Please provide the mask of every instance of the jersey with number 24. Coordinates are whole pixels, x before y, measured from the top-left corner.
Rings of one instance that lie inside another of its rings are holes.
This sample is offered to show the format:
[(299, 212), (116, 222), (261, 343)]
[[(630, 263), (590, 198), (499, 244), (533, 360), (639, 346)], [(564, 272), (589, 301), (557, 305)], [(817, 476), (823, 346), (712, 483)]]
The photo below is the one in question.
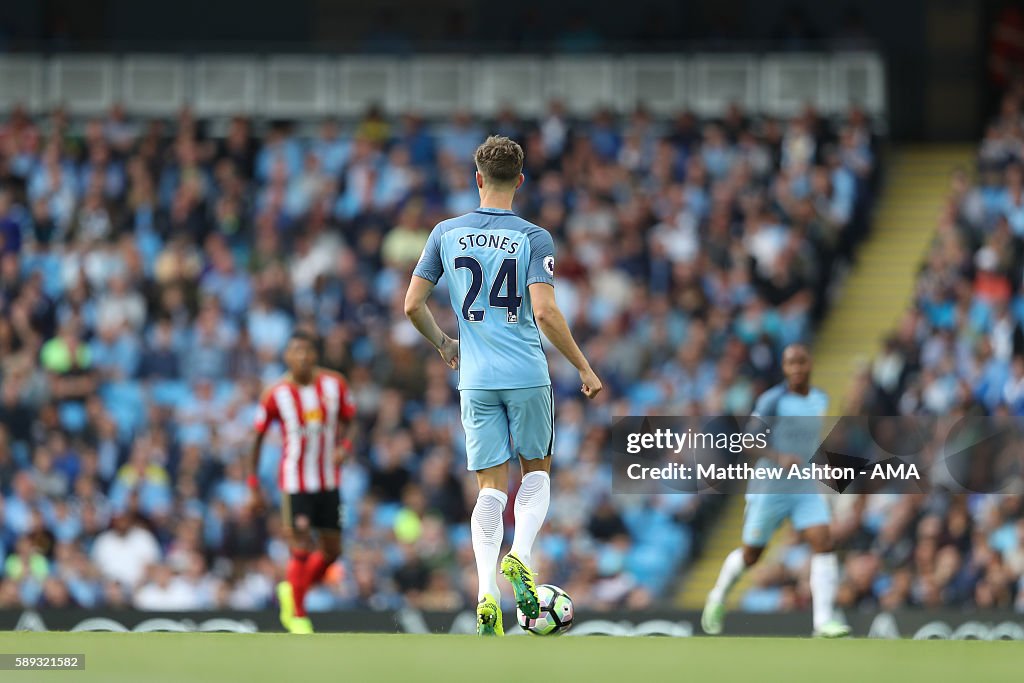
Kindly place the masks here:
[(459, 389), (512, 389), (549, 385), (550, 378), (539, 330), (534, 319), (528, 286), (537, 282), (553, 284), (554, 266), (554, 242), (548, 232), (507, 210), (480, 208), (468, 214), (442, 221), (431, 233), (413, 274), (435, 283), (445, 274), (451, 303), (459, 323), (460, 357)]

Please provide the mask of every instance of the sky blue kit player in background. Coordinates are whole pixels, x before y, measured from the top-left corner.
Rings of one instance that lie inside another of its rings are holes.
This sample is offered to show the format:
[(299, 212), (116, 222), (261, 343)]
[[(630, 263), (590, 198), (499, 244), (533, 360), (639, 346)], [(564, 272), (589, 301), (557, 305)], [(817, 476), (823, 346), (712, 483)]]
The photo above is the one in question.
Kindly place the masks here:
[[(725, 560), (715, 585), (708, 596), (700, 623), (707, 634), (716, 635), (722, 633), (728, 592), (746, 569), (758, 561), (772, 535), (787, 518), (811, 548), (810, 573), (814, 634), (821, 637), (834, 638), (849, 636), (849, 627), (835, 618), (834, 604), (838, 585), (838, 561), (833, 549), (830, 532), (831, 512), (826, 499), (819, 491), (817, 482), (779, 482), (753, 480), (748, 486), (741, 547), (732, 551)], [(803, 344), (792, 344), (783, 351), (782, 365), (785, 381), (763, 393), (755, 402), (753, 417), (770, 418), (772, 456), (759, 459), (755, 468), (783, 467), (787, 472), (792, 464), (805, 465), (813, 457), (821, 438), (822, 419), (828, 412), (828, 398), (824, 392), (810, 384), (812, 361), (809, 350)], [(771, 492), (773, 484), (787, 492)]]
[[(501, 560), (501, 572), (512, 585), (517, 606), (530, 619), (539, 615), (539, 602), (530, 563), (533, 544), (546, 516), (550, 500), (550, 459), (553, 441), (553, 394), (540, 332), (579, 370), (582, 394), (593, 399), (603, 386), (577, 345), (554, 299), (555, 253), (549, 232), (518, 217), (510, 208), (516, 191), (522, 184), (523, 151), (517, 143), (506, 137), (490, 136), (474, 153), (480, 208), (468, 214), (443, 221), (433, 229), (411, 279), (405, 302), (406, 315), (452, 369), (458, 369), (462, 419), (466, 435), (468, 468), (476, 472), (480, 490), (470, 523), (479, 581), (478, 634), (503, 635), (496, 567), (503, 535), (502, 517), (507, 501), (510, 461), (518, 455), (523, 475), (515, 502), (515, 532), (511, 551)], [(442, 274), (446, 276), (451, 303), (459, 324), (459, 339), (448, 337), (438, 326), (426, 303)]]

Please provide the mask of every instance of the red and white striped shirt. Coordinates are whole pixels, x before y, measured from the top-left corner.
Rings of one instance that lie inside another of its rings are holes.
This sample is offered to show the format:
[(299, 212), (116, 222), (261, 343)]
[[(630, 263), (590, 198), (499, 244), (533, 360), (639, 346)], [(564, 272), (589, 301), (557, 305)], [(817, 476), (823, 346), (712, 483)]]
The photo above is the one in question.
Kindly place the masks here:
[(271, 386), (264, 394), (255, 422), (255, 428), (262, 436), (275, 421), (280, 423), (283, 445), (279, 469), (279, 487), (285, 493), (304, 493), (338, 489), (339, 483), (339, 472), (334, 460), (334, 451), (340, 437), (340, 427), (355, 417), (356, 410), (344, 378), (337, 374), (326, 371), (317, 371), (311, 384), (302, 386), (286, 378)]

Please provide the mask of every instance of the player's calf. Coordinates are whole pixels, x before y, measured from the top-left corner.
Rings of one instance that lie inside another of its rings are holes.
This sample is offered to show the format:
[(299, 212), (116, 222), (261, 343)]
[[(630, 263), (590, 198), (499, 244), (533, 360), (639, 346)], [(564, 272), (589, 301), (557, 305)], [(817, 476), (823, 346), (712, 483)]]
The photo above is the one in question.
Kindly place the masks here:
[(763, 548), (755, 546), (744, 545), (743, 549), (735, 549), (726, 557), (715, 584), (709, 594), (702, 613), (701, 622), (702, 630), (709, 635), (718, 635), (724, 630), (725, 602), (730, 591), (747, 567), (759, 558)]
[(295, 602), (292, 584), (288, 581), (282, 581), (277, 584), (276, 591), (279, 607), (279, 619), (282, 626), (286, 631), (290, 631), (292, 622), (295, 617)]

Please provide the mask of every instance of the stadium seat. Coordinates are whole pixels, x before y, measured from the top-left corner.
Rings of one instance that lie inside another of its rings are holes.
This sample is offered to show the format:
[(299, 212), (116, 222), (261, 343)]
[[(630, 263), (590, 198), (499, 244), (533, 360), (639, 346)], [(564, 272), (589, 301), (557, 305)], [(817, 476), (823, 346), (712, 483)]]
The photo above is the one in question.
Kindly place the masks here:
[(22, 270), (24, 274), (39, 272), (42, 276), (43, 288), (47, 295), (55, 299), (60, 297), (65, 288), (64, 284), (61, 260), (59, 256), (51, 252), (27, 255), (22, 258)]
[(768, 613), (778, 611), (782, 598), (782, 590), (778, 587), (759, 587), (748, 590), (741, 599), (740, 608), (745, 611), (755, 613)]
[(237, 391), (237, 385), (233, 382), (225, 380), (216, 383), (214, 391), (214, 400), (219, 404), (226, 404), (234, 397)]
[(675, 564), (666, 561), (661, 548), (652, 545), (638, 544), (632, 547), (627, 556), (625, 566), (625, 570), (630, 574), (645, 588), (655, 594), (661, 593), (668, 579), (672, 576)]
[(179, 380), (159, 380), (150, 385), (150, 398), (156, 404), (162, 406), (174, 406), (179, 405), (186, 400), (190, 395), (190, 389), (187, 382)]
[(177, 438), (183, 445), (201, 445), (209, 442), (210, 436), (210, 430), (208, 426), (204, 424), (186, 424), (178, 426), (177, 433)]
[(58, 410), (60, 422), (63, 428), (72, 433), (76, 433), (81, 432), (86, 425), (87, 421), (87, 416), (85, 408), (82, 403), (75, 401), (67, 401), (60, 404)]
[(134, 381), (124, 381), (107, 383), (101, 386), (100, 394), (105, 406), (114, 419), (122, 436), (130, 435), (143, 425), (146, 412), (145, 395), (141, 384)]
[(381, 502), (375, 512), (374, 525), (380, 528), (393, 528), (396, 517), (401, 508), (400, 503), (390, 502)]

